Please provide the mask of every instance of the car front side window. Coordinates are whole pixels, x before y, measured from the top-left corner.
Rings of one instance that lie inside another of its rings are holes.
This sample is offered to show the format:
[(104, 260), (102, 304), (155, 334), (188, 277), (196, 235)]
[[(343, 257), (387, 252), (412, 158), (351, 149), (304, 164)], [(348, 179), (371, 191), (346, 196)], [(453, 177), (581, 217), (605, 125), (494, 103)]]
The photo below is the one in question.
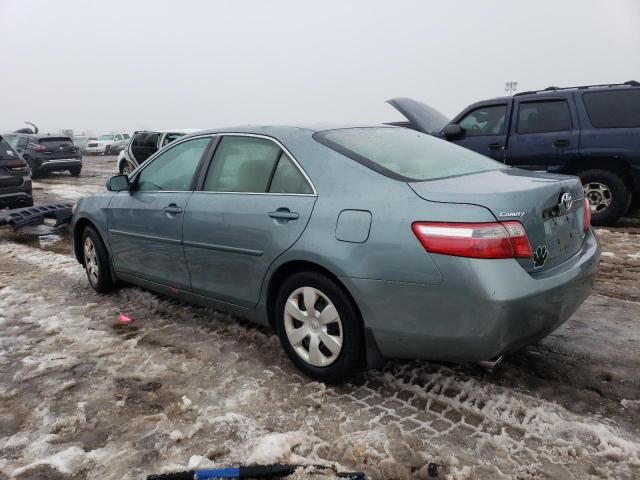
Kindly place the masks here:
[(145, 168), (141, 171), (136, 180), (136, 191), (187, 191), (192, 190), (193, 178), (201, 158), (207, 147), (210, 140), (210, 137), (201, 137), (180, 143), (159, 155)]
[(481, 107), (470, 112), (458, 122), (458, 125), (463, 128), (465, 132), (465, 136), (475, 136), (498, 135), (504, 133), (505, 121), (507, 105), (492, 105), (494, 106)]

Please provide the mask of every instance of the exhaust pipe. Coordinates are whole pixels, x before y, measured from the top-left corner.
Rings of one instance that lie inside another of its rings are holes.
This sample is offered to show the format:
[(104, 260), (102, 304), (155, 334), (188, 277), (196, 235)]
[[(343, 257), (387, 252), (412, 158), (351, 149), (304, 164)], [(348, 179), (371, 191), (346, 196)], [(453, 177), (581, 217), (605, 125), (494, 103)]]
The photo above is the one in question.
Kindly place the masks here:
[(503, 359), (504, 355), (499, 355), (493, 359), (484, 361), (478, 361), (477, 363), (479, 366), (488, 370), (492, 370), (500, 364)]

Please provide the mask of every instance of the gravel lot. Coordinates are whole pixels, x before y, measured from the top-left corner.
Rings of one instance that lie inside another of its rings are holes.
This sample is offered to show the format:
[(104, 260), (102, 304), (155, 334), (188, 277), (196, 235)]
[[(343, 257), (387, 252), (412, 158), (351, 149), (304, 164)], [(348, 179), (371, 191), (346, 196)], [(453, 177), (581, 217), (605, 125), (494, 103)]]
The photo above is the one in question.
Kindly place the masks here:
[[(640, 240), (640, 221), (627, 219), (617, 228), (597, 229), (604, 253), (595, 292), (572, 319), (547, 339), (507, 358), (493, 373), (471, 366), (392, 361), (381, 371), (366, 372), (349, 384), (332, 388), (302, 377), (288, 362), (275, 335), (212, 310), (184, 305), (130, 286), (105, 297), (91, 291), (81, 266), (71, 257), (68, 237), (55, 235), (38, 239), (7, 233), (0, 236), (0, 479), (141, 479), (146, 474), (202, 466), (274, 461), (332, 464), (344, 469), (365, 471), (374, 479), (428, 478), (428, 463), (438, 464), (438, 479), (640, 478)], [(115, 157), (87, 157), (79, 179), (62, 173), (34, 181), (36, 202), (74, 200), (103, 188), (106, 177), (115, 172)], [(116, 325), (119, 312), (136, 318), (133, 326)]]

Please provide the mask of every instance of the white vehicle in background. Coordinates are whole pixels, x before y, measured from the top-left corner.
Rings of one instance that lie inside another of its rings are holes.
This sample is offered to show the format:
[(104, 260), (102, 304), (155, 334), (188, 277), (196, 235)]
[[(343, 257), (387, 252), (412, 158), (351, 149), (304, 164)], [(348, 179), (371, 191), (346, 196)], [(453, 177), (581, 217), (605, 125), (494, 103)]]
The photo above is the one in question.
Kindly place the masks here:
[(182, 136), (199, 131), (201, 129), (175, 129), (173, 130), (143, 131), (138, 131), (134, 132), (132, 139), (120, 153), (118, 159), (118, 170), (120, 174), (128, 174), (134, 170), (137, 166), (145, 162), (154, 153)]
[(126, 133), (111, 133), (100, 136), (97, 140), (88, 141), (86, 151), (87, 155), (88, 154), (115, 155), (122, 151), (130, 139), (130, 135)]

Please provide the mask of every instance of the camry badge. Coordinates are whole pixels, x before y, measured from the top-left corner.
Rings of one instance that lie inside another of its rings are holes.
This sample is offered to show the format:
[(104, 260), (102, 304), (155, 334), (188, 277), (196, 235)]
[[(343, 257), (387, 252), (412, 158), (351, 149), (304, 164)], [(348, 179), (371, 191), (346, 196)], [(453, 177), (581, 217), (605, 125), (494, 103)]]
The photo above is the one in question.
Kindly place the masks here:
[(522, 211), (508, 212), (501, 211), (499, 214), (500, 217), (523, 217), (525, 213), (525, 212)]

